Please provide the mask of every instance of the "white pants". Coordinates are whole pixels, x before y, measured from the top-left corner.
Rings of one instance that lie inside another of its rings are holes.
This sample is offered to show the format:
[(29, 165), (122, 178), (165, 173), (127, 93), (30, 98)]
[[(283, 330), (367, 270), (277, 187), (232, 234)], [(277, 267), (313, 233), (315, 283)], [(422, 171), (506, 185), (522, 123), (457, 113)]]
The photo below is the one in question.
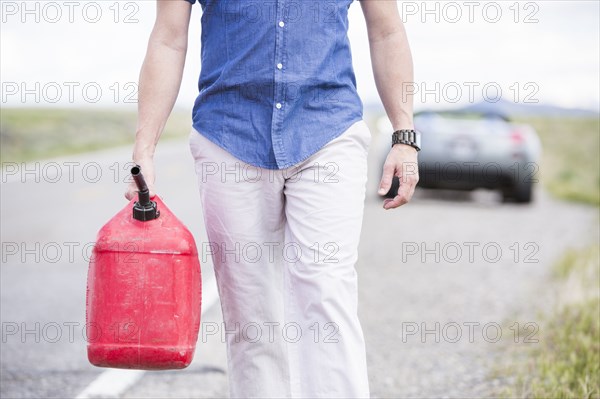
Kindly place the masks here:
[(262, 169), (242, 162), (195, 131), (190, 135), (190, 147), (195, 160), (204, 215), (224, 319), (227, 346), (230, 392), (232, 397), (266, 397), (345, 398), (369, 396), (364, 338), (357, 314), (357, 277), (355, 265), (363, 214), (367, 173), (367, 154), (371, 136), (365, 122), (359, 121), (308, 159), (293, 167), (281, 170)]

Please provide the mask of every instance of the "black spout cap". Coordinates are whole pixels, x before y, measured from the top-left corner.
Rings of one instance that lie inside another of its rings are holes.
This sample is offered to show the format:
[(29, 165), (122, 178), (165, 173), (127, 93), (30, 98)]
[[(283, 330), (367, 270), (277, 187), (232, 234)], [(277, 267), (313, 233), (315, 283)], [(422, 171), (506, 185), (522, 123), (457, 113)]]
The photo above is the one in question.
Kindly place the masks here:
[(131, 173), (138, 189), (138, 201), (134, 203), (133, 212), (133, 218), (140, 221), (148, 221), (153, 220), (159, 217), (160, 213), (157, 208), (157, 205), (155, 201), (151, 201), (148, 187), (141, 172), (141, 168), (138, 164), (131, 168)]

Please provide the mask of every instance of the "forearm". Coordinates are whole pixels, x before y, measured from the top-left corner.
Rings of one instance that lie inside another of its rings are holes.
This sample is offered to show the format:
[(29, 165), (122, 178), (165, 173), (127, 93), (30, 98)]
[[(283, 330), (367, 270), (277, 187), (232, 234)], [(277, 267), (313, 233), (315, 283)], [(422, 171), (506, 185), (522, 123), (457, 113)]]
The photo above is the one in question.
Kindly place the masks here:
[(153, 32), (150, 38), (146, 55), (141, 71), (139, 80), (138, 119), (133, 156), (134, 160), (146, 157), (152, 157), (157, 143), (175, 103), (180, 88), (185, 61), (187, 45), (187, 40), (181, 40), (177, 44), (169, 43), (167, 38), (159, 32)]
[(412, 90), (406, 90), (414, 81), (412, 56), (404, 28), (401, 24), (393, 31), (381, 36), (369, 38), (374, 77), (379, 95), (394, 129), (413, 129), (413, 101)]

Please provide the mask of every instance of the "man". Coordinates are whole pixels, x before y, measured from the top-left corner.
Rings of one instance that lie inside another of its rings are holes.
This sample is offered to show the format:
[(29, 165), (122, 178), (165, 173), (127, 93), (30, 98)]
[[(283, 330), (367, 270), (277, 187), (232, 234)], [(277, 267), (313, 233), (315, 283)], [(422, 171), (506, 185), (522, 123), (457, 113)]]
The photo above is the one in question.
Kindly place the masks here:
[[(195, 162), (225, 324), (231, 397), (369, 397), (363, 333), (357, 315), (357, 282), (355, 264), (362, 220), (370, 134), (362, 118), (362, 105), (357, 95), (347, 33), (347, 11), (353, 0), (199, 0), (202, 8), (202, 68), (199, 84), (200, 93), (195, 104), (190, 145)], [(401, 89), (413, 80), (411, 53), (395, 1), (363, 0), (361, 4), (367, 24), (374, 74), (380, 96), (395, 131), (395, 142), (386, 160), (379, 191), (383, 195), (389, 190), (394, 174), (402, 179), (397, 196), (382, 203), (385, 209), (397, 208), (410, 200), (418, 179), (416, 167), (418, 145), (413, 130), (412, 101)], [(158, 0), (156, 21), (140, 76), (139, 95), (139, 120), (132, 160), (141, 165), (152, 191), (154, 180), (153, 155), (161, 133), (177, 97), (185, 61), (191, 8), (195, 0)], [(129, 186), (126, 196), (132, 199), (136, 187)]]

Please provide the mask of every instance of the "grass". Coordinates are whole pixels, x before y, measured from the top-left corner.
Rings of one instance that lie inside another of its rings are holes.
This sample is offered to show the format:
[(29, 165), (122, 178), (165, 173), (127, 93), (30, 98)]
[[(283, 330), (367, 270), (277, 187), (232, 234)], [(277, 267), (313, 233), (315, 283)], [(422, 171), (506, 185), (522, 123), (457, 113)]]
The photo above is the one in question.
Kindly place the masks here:
[[(2, 162), (20, 162), (72, 154), (130, 144), (133, 144), (136, 125), (136, 113), (132, 111), (65, 109), (9, 109), (1, 109), (0, 116), (0, 155)], [(191, 128), (191, 114), (180, 112), (174, 112), (162, 135), (166, 138), (182, 137), (188, 134)]]
[(508, 366), (512, 375), (518, 374), (520, 378), (512, 386), (501, 393), (501, 397), (546, 398), (600, 398), (600, 308), (598, 283), (600, 276), (599, 268), (600, 244), (595, 244), (586, 249), (568, 251), (562, 259), (555, 265), (554, 273), (559, 281), (560, 290), (559, 295), (561, 303), (556, 311), (547, 317), (540, 326), (540, 343), (527, 349), (524, 358), (513, 357)]
[(540, 168), (541, 180), (547, 190), (557, 198), (600, 206), (600, 118), (528, 118), (517, 121), (532, 125), (538, 133), (542, 143), (543, 151)]

